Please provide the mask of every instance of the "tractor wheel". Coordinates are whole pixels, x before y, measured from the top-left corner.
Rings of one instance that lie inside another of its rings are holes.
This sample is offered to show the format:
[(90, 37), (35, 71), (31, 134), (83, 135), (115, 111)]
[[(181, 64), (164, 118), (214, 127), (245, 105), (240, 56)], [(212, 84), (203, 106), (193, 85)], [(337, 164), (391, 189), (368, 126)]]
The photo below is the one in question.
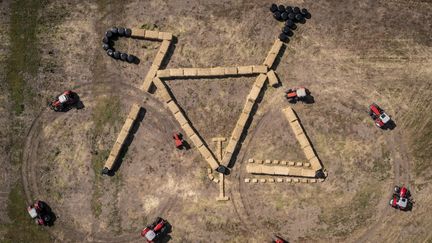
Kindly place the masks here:
[(289, 27), (287, 26), (286, 26), (282, 28), (282, 32), (288, 36), (290, 37), (294, 34), (293, 33)]
[(309, 13), (307, 9), (303, 8), (301, 11), (301, 13), (306, 19), (310, 19), (311, 18), (311, 14)]
[(118, 33), (118, 28), (114, 27), (113, 27), (109, 30), (111, 31), (113, 35), (117, 35)]
[(125, 28), (121, 27), (119, 28), (118, 29), (118, 35), (120, 36), (124, 36), (125, 34)]
[(128, 56), (129, 55), (125, 53), (121, 53), (120, 55), (120, 59), (123, 61), (126, 61)]
[(279, 35), (279, 39), (283, 42), (287, 42), (285, 43), (289, 42), (289, 38), (286, 34), (282, 33)]
[(293, 9), (293, 13), (298, 14), (300, 13), (300, 8), (298, 7), (294, 7)]
[(290, 6), (286, 6), (286, 12), (288, 13), (292, 13), (293, 12), (293, 8)]
[(127, 58), (127, 62), (131, 63), (135, 62), (136, 58), (134, 55), (128, 55)]
[(121, 54), (121, 53), (117, 51), (115, 51), (113, 52), (113, 56), (115, 59), (119, 59)]
[(109, 40), (110, 41), (108, 37), (106, 36), (105, 35), (102, 41), (103, 43), (108, 44), (109, 44)]
[(293, 21), (295, 20), (295, 14), (293, 13), (289, 13), (288, 16), (289, 19)]
[(285, 13), (285, 6), (283, 5), (279, 5), (278, 8), (279, 12), (283, 13), (284, 11)]
[(111, 47), (107, 44), (103, 44), (102, 46), (105, 51), (109, 49)]
[(113, 35), (113, 33), (109, 30), (105, 32), (105, 35), (108, 39), (112, 37)]
[(291, 28), (294, 24), (294, 22), (290, 19), (288, 19), (285, 24), (287, 26)]
[(283, 12), (281, 15), (281, 19), (285, 21), (288, 19), (288, 13), (287, 12)]
[(297, 25), (295, 23), (290, 27), (292, 30), (296, 30), (297, 29)]
[(273, 16), (276, 20), (280, 21), (281, 19), (281, 13), (279, 11), (275, 11), (273, 14)]
[(127, 37), (131, 37), (132, 31), (131, 29), (127, 28), (125, 30), (125, 36)]
[(111, 57), (113, 56), (113, 50), (112, 49), (108, 49), (107, 51), (107, 55)]
[(270, 11), (273, 13), (277, 11), (278, 10), (278, 6), (276, 4), (272, 4), (270, 8)]
[(303, 15), (299, 14), (296, 14), (295, 19), (296, 17), (296, 20), (300, 22), (304, 20), (304, 19)]

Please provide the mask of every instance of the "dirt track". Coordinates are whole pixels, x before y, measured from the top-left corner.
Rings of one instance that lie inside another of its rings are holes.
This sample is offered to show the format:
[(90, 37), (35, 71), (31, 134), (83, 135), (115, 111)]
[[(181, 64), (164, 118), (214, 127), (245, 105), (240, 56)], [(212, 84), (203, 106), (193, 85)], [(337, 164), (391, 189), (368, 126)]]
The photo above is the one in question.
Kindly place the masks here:
[[(27, 200), (42, 199), (50, 203), (59, 217), (54, 228), (49, 229), (59, 242), (138, 242), (140, 230), (158, 214), (168, 219), (173, 226), (170, 242), (249, 242), (263, 242), (276, 233), (294, 242), (327, 241), (346, 242), (423, 241), (432, 237), (429, 232), (432, 222), (429, 216), (431, 195), (429, 167), (421, 174), (416, 173), (418, 133), (426, 133), (430, 118), (426, 115), (417, 117), (414, 126), (412, 121), (417, 113), (427, 114), (431, 106), (420, 97), (430, 97), (432, 41), (429, 34), (432, 21), (432, 4), (425, 1), (328, 1), (293, 1), (286, 4), (308, 7), (313, 19), (299, 26), (276, 70), (283, 86), (277, 89), (268, 88), (254, 118), (231, 174), (227, 179), (227, 193), (233, 199), (227, 203), (216, 202), (217, 186), (206, 178), (206, 163), (194, 148), (188, 151), (175, 151), (170, 133), (181, 130), (171, 114), (153, 97), (138, 90), (157, 50), (157, 44), (138, 40), (119, 40), (115, 46), (140, 57), (140, 65), (131, 65), (114, 61), (105, 55), (100, 46), (101, 38), (106, 28), (113, 26), (139, 27), (156, 25), (160, 30), (173, 32), (178, 38), (167, 66), (171, 68), (261, 64), (280, 28), (268, 11), (269, 2), (230, 3), (226, 2), (153, 1), (148, 3), (137, 1), (101, 1), (99, 5), (77, 1), (73, 4), (51, 2), (49, 6), (67, 10), (68, 14), (41, 44), (44, 49), (39, 80), (30, 87), (44, 99), (63, 89), (72, 88), (78, 92), (86, 107), (82, 110), (72, 110), (66, 113), (54, 113), (44, 108), (34, 119), (29, 119), (22, 174)], [(274, 184), (252, 185), (243, 183), (245, 161), (249, 158), (302, 160), (303, 156), (281, 111), (287, 104), (282, 91), (295, 86), (307, 86), (317, 102), (311, 105), (297, 104), (293, 106), (330, 177), (322, 184)], [(177, 80), (168, 82), (181, 106), (212, 149), (211, 138), (217, 136), (229, 137), (253, 78), (233, 78), (222, 80)], [(101, 156), (110, 149), (130, 105), (136, 102), (142, 104), (147, 111), (115, 177), (101, 177), (97, 175)], [(406, 184), (412, 190), (416, 203), (412, 212), (397, 212), (387, 205), (393, 184)], [(397, 127), (391, 131), (379, 131), (367, 115), (367, 106), (373, 101), (378, 102), (395, 120)], [(99, 103), (105, 103), (113, 114), (98, 128)], [(401, 11), (408, 17), (401, 22)]]

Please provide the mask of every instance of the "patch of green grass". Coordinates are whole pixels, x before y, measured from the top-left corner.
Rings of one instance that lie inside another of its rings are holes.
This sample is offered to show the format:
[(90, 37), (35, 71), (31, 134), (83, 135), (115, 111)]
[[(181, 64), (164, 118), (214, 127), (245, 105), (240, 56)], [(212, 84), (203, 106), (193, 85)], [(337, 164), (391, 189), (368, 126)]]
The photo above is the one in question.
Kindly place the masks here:
[(96, 137), (102, 135), (103, 129), (106, 125), (112, 126), (117, 122), (121, 122), (120, 107), (120, 101), (119, 97), (116, 96), (112, 97), (105, 97), (99, 100), (98, 101), (92, 115), (92, 118), (95, 125), (93, 132)]
[(7, 207), (8, 216), (12, 222), (8, 224), (2, 226), (8, 230), (5, 236), (5, 242), (53, 242), (53, 239), (51, 239), (49, 233), (41, 227), (35, 224), (35, 222), (31, 219), (26, 210), (26, 201), (23, 187), (21, 183), (17, 183), (12, 189), (9, 195), (9, 199)]
[(6, 77), (8, 84), (13, 111), (17, 114), (21, 114), (24, 110), (24, 101), (32, 95), (24, 95), (30, 91), (26, 87), (25, 76), (35, 76), (37, 72), (40, 58), (38, 49), (37, 48), (37, 36), (38, 14), (43, 2), (42, 0), (13, 0), (10, 5), (11, 11), (9, 28), (10, 48), (10, 54), (7, 59), (6, 68)]
[[(97, 145), (99, 140), (109, 134), (105, 134), (105, 128), (108, 126), (113, 126), (123, 120), (120, 111), (120, 101), (119, 97), (115, 96), (113, 97), (105, 97), (98, 100), (96, 106), (92, 115), (92, 119), (94, 123), (94, 128), (92, 131), (93, 138), (92, 140), (93, 154), (91, 164), (95, 175), (95, 179), (93, 185), (93, 192), (91, 200), (91, 208), (94, 215), (97, 219), (101, 215), (102, 211), (102, 207), (101, 198), (103, 195), (103, 179), (101, 172), (105, 162), (109, 155), (111, 147), (103, 150), (100, 150)], [(114, 178), (118, 179), (116, 174)]]
[(103, 195), (102, 186), (102, 180), (101, 169), (106, 159), (108, 158), (109, 152), (108, 150), (103, 150), (94, 155), (93, 155), (91, 164), (95, 174), (95, 179), (93, 187), (93, 192), (91, 200), (91, 208), (93, 213), (96, 218), (98, 218), (102, 212), (102, 204), (100, 200)]
[(144, 24), (140, 26), (142, 27), (140, 27), (141, 29), (152, 30), (157, 30), (158, 28), (158, 26), (156, 24), (152, 23), (153, 24), (147, 23)]

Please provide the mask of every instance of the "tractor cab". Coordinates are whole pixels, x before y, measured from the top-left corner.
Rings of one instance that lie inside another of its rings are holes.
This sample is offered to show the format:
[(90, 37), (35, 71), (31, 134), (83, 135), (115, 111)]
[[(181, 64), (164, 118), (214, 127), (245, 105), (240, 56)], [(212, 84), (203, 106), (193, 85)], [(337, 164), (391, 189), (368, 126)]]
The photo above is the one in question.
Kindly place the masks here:
[(65, 94), (61, 94), (63, 95), (60, 95), (58, 99), (59, 99), (59, 102), (63, 104), (67, 102), (68, 100), (68, 96)]

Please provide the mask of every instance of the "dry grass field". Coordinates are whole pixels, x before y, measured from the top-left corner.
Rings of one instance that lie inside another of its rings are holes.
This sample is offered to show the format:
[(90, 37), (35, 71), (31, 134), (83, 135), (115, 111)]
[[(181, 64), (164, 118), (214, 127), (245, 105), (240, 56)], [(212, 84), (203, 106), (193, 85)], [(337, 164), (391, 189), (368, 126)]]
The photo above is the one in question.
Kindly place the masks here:
[[(161, 0), (149, 1), (128, 0), (68, 1), (40, 0), (0, 0), (0, 159), (2, 167), (0, 174), (0, 242), (143, 242), (139, 232), (158, 215), (166, 218), (173, 227), (165, 242), (270, 242), (272, 235), (281, 235), (290, 242), (432, 242), (432, 208), (432, 58), (432, 2), (425, 0), (346, 0), (295, 0), (276, 3), (307, 8), (313, 17), (298, 27), (283, 53), (276, 69), (282, 87), (267, 87), (249, 127), (230, 175), (226, 177), (226, 194), (232, 199), (225, 202), (216, 201), (219, 186), (207, 178), (207, 164), (194, 146), (189, 150), (176, 150), (171, 134), (182, 130), (173, 116), (158, 99), (158, 94), (150, 94), (139, 89), (159, 47), (158, 42), (122, 38), (115, 43), (118, 49), (139, 56), (138, 65), (114, 60), (106, 55), (101, 46), (104, 32), (112, 26), (153, 29), (173, 33), (176, 38), (165, 68), (232, 66), (262, 64), (282, 26), (269, 12), (270, 1)], [(212, 150), (217, 151), (212, 137), (230, 137), (255, 77), (170, 80), (166, 82), (183, 110)], [(303, 161), (304, 156), (281, 109), (289, 106), (296, 111), (328, 174), (325, 182), (313, 184), (265, 183), (243, 183), (250, 176), (245, 169), (248, 158)], [(133, 102), (139, 104), (146, 110), (115, 176), (102, 176), (100, 172)], [(26, 205), (36, 199), (48, 202), (58, 217), (53, 227), (36, 226), (27, 215)], [(50, 98), (68, 88), (76, 91), (85, 105), (84, 109), (55, 113), (46, 106)], [(411, 190), (415, 203), (412, 211), (402, 212), (387, 206), (394, 185), (405, 185)], [(368, 107), (373, 101), (381, 105), (397, 124), (394, 130), (379, 130), (368, 115)], [(309, 87), (315, 100), (313, 104), (289, 104), (283, 96), (286, 89), (300, 86)]]

